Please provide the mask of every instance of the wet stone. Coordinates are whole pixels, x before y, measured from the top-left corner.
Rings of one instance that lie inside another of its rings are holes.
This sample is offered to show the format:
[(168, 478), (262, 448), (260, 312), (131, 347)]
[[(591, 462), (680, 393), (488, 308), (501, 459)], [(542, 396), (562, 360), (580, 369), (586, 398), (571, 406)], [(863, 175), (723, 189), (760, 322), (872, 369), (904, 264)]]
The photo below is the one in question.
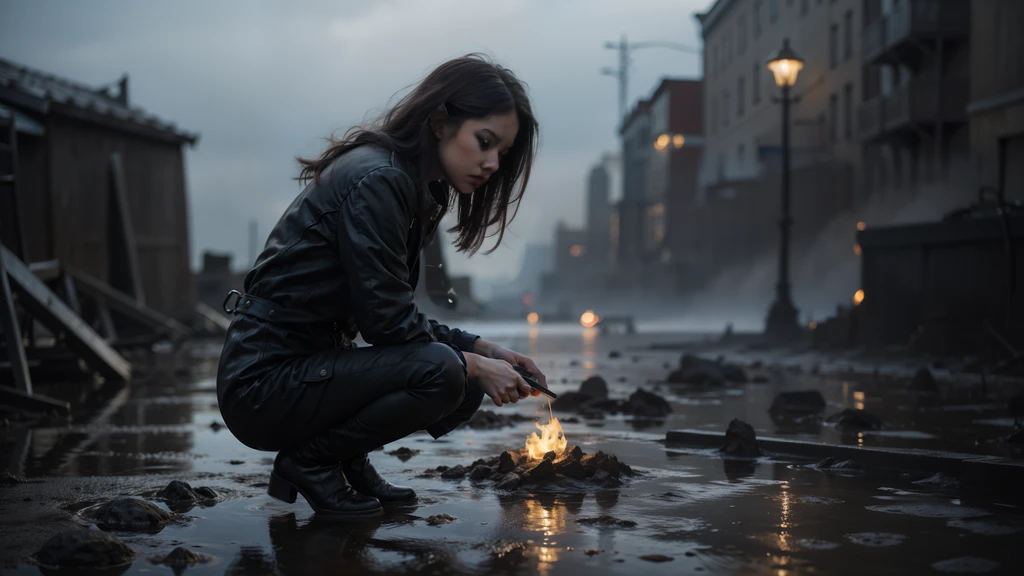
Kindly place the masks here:
[(820, 412), (826, 408), (826, 403), (824, 398), (820, 392), (816, 390), (806, 390), (808, 391), (785, 392), (779, 393), (774, 399), (769, 411), (776, 414), (785, 414), (789, 413), (800, 414), (808, 414)]
[(548, 451), (548, 452), (544, 454), (543, 458), (544, 460), (548, 460), (553, 462), (556, 456), (555, 452), (553, 451)]
[(964, 556), (936, 562), (931, 565), (932, 568), (940, 572), (959, 573), (986, 573), (991, 572), (999, 568), (1000, 564), (992, 560), (976, 557)]
[(648, 555), (640, 556), (640, 559), (650, 562), (659, 563), (673, 561), (674, 559), (673, 557), (657, 554)]
[(500, 490), (507, 490), (512, 491), (516, 490), (521, 486), (522, 478), (517, 474), (513, 472), (509, 472), (502, 477), (496, 484), (495, 487)]
[(579, 393), (585, 396), (588, 396), (594, 399), (608, 399), (608, 386), (605, 380), (599, 376), (593, 376), (587, 379), (580, 385)]
[(555, 476), (554, 466), (551, 460), (545, 459), (539, 463), (528, 471), (526, 473), (523, 478), (525, 482), (534, 483), (541, 482)]
[(222, 424), (216, 421), (214, 421), (210, 424), (210, 428), (215, 432), (217, 432), (224, 427)]
[(514, 426), (518, 423), (523, 422), (531, 422), (533, 419), (520, 414), (498, 414), (492, 411), (486, 410), (477, 410), (471, 418), (463, 426), (478, 430), (495, 430)]
[(615, 518), (609, 515), (601, 515), (596, 517), (589, 517), (579, 518), (577, 521), (578, 524), (603, 526), (610, 527), (621, 527), (625, 528), (637, 526), (637, 522), (630, 520), (623, 520)]
[(826, 457), (825, 459), (811, 466), (811, 468), (837, 470), (863, 470), (863, 465), (853, 460), (844, 460), (840, 461), (833, 457)]
[(481, 480), (485, 479), (489, 477), (494, 473), (492, 468), (488, 466), (484, 465), (480, 465), (473, 468), (470, 474), (470, 480)]
[(160, 556), (149, 559), (152, 564), (162, 564), (177, 569), (182, 569), (197, 564), (210, 562), (213, 558), (211, 556), (193, 551), (180, 546), (165, 556)]
[(123, 565), (134, 560), (135, 552), (115, 536), (106, 532), (77, 528), (53, 535), (42, 547), (35, 557), (40, 565), (50, 567), (102, 568)]
[(105, 504), (97, 511), (95, 519), (100, 528), (106, 530), (137, 531), (154, 531), (162, 529), (167, 523), (175, 519), (175, 516), (148, 502), (133, 498), (118, 498)]
[(201, 487), (193, 489), (188, 483), (176, 480), (172, 480), (166, 487), (156, 494), (156, 498), (161, 498), (170, 502), (193, 502), (199, 500), (209, 500), (218, 498), (216, 491), (208, 487)]
[(449, 524), (457, 520), (457, 518), (447, 514), (441, 514), (432, 516), (426, 518), (427, 525), (435, 526)]
[(395, 450), (390, 452), (386, 452), (387, 455), (394, 456), (400, 460), (404, 462), (419, 454), (420, 450), (416, 450), (405, 447), (400, 447)]
[(733, 419), (730, 423), (726, 432), (725, 439), (725, 444), (721, 447), (719, 451), (728, 455), (743, 457), (755, 457), (760, 456), (760, 452), (753, 427), (747, 423), (741, 421), (737, 419)]
[(662, 417), (670, 414), (673, 410), (670, 404), (662, 397), (642, 389), (638, 389), (633, 393), (623, 405), (621, 409), (623, 413), (646, 417)]
[(907, 538), (901, 534), (874, 532), (866, 532), (864, 533), (849, 534), (845, 537), (855, 544), (871, 547), (887, 547), (899, 545)]
[(581, 448), (575, 445), (571, 446), (567, 446), (562, 454), (562, 458), (570, 458), (574, 459), (578, 461), (582, 459), (584, 454)]
[(461, 464), (443, 471), (439, 470), (441, 473), (441, 477), (445, 479), (459, 479), (463, 478), (466, 474), (466, 469)]
[(498, 471), (504, 473), (510, 472), (516, 469), (520, 461), (520, 455), (516, 452), (506, 451), (501, 454), (499, 458)]
[(577, 460), (573, 458), (567, 458), (556, 464), (554, 470), (556, 474), (560, 474), (566, 477), (578, 480), (583, 480), (586, 476), (586, 472), (582, 464)]
[(854, 432), (868, 430), (880, 430), (883, 426), (881, 419), (871, 413), (861, 410), (849, 409), (845, 409), (826, 418), (826, 422), (835, 426), (837, 430), (844, 432)]

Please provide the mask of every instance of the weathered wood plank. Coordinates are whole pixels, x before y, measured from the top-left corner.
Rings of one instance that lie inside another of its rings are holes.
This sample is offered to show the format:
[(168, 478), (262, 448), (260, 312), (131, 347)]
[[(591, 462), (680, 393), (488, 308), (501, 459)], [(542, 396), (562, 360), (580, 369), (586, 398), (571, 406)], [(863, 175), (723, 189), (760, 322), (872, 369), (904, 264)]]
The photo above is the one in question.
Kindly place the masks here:
[(10, 253), (4, 248), (0, 255), (0, 328), (5, 333), (7, 354), (10, 362), (16, 389), (22, 393), (29, 395), (33, 394), (32, 384), (23, 344), (21, 331), (14, 306), (13, 297), (7, 271), (8, 264), (6, 254)]
[(24, 296), (22, 304), (34, 317), (55, 333), (61, 331), (65, 332), (68, 347), (81, 356), (87, 364), (106, 378), (127, 381), (131, 376), (131, 365), (115, 350), (111, 347), (61, 300), (23, 263), (4, 247), (0, 247), (8, 277), (11, 279), (12, 287)]
[(70, 414), (71, 411), (70, 402), (54, 399), (40, 394), (28, 394), (22, 391), (6, 387), (0, 386), (0, 404), (8, 405), (17, 409), (26, 410), (36, 412), (48, 412), (52, 410), (57, 412), (62, 415)]
[(112, 311), (123, 315), (141, 324), (166, 333), (173, 339), (183, 339), (191, 336), (191, 330), (179, 322), (141, 304), (130, 296), (82, 272), (66, 268), (65, 273), (70, 274), (74, 279), (79, 292), (106, 304)]
[[(138, 259), (138, 245), (131, 213), (129, 209), (121, 153), (115, 152), (110, 155), (110, 209), (108, 223), (110, 227), (108, 238), (111, 259), (109, 263), (112, 282), (117, 287), (142, 304), (146, 302)], [(113, 280), (120, 278), (119, 282)]]

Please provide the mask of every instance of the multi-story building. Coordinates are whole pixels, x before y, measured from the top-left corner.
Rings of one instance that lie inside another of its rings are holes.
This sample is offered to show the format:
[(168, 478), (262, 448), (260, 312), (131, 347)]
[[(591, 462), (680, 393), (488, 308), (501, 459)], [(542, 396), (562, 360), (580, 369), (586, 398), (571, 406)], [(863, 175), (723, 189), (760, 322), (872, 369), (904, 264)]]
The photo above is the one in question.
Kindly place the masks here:
[(648, 159), (653, 149), (649, 121), (650, 102), (642, 99), (623, 120), (620, 132), (622, 139), (622, 166), (623, 180), (622, 199), (619, 203), (617, 213), (618, 241), (616, 251), (616, 260), (622, 265), (646, 260), (643, 238), (643, 219), (646, 212), (645, 187)]
[(804, 59), (804, 67), (790, 93), (799, 100), (791, 105), (790, 140), (792, 178), (793, 234), (795, 242), (807, 241), (835, 215), (856, 205), (862, 154), (855, 117), (862, 90), (861, 34), (863, 0), (716, 0), (707, 12), (697, 15), (704, 41), (704, 149), (699, 181), (700, 220), (705, 225), (697, 249), (711, 274), (728, 264), (740, 262), (777, 245), (781, 162), (781, 112), (775, 100), (779, 92), (765, 62), (788, 38), (791, 48)]
[(610, 261), (611, 229), (611, 207), (609, 203), (610, 179), (603, 160), (592, 168), (588, 178), (587, 187), (586, 214), (587, 242), (588, 251), (587, 258), (591, 265), (598, 269), (605, 269)]
[[(969, 145), (967, 105), (971, 78), (969, 35), (970, 29), (970, 8), (968, 0), (865, 0), (861, 38), (864, 85), (861, 91), (863, 98), (857, 109), (857, 136), (864, 144), (864, 189), (866, 193), (899, 191), (949, 180), (961, 182), (966, 174)], [(992, 22), (984, 22), (986, 30)]]

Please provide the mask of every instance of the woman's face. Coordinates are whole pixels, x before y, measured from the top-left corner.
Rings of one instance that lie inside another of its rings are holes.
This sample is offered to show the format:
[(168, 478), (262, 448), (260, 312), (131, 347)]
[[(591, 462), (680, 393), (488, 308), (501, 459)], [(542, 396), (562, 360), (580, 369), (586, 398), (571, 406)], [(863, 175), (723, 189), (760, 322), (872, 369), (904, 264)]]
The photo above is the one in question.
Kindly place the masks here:
[(513, 110), (505, 113), (493, 115), (479, 119), (467, 119), (456, 129), (448, 124), (444, 125), (440, 138), (439, 151), (440, 162), (446, 182), (461, 194), (470, 194), (485, 183), (498, 169), (500, 164), (508, 150), (513, 144), (517, 135), (519, 126), (516, 112)]

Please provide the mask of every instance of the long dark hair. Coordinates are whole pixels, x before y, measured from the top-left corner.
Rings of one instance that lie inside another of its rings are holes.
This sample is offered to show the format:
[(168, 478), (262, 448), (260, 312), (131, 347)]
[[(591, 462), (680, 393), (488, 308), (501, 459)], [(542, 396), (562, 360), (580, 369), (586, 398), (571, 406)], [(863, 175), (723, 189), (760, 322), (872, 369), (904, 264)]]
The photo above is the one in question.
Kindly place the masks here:
[[(335, 159), (351, 149), (367, 144), (376, 144), (394, 151), (410, 165), (419, 188), (424, 189), (423, 178), (438, 156), (438, 142), (432, 130), (431, 119), (435, 113), (446, 113), (448, 122), (456, 131), (466, 119), (477, 119), (514, 110), (518, 116), (519, 129), (516, 139), (500, 162), (498, 170), (479, 188), (470, 195), (457, 194), (449, 189), (448, 208), (457, 199), (457, 224), (447, 231), (458, 234), (454, 244), (460, 252), (476, 253), (487, 236), (498, 235), (489, 253), (498, 247), (508, 224), (515, 216), (530, 175), (537, 147), (538, 127), (523, 83), (508, 69), (493, 63), (478, 54), (471, 54), (442, 63), (370, 126), (352, 128), (339, 140), (332, 136), (327, 150), (317, 159), (297, 159), (303, 168), (298, 178), (302, 182), (317, 181)], [(487, 231), (497, 223), (496, 233)]]

